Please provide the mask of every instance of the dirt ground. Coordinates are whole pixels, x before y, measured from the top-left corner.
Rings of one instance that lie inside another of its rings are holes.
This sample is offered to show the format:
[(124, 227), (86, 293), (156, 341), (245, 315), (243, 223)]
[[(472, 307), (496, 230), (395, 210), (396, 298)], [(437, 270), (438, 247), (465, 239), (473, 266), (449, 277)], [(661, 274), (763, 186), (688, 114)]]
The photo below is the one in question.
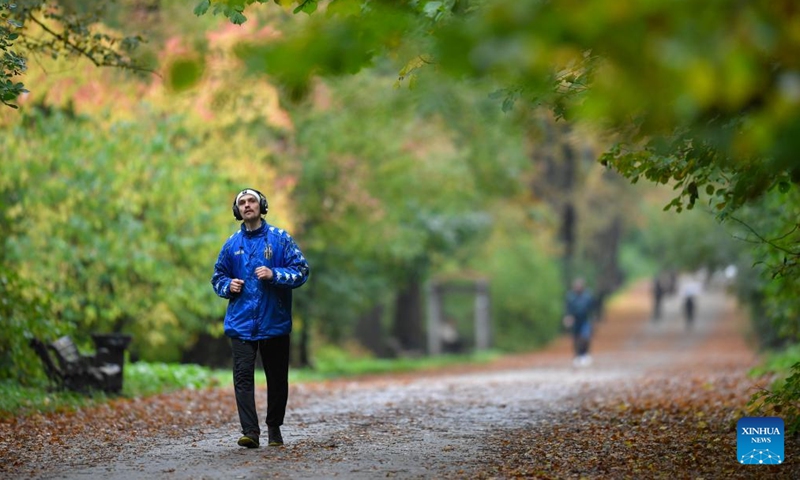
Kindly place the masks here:
[[(570, 339), (563, 337), (541, 352), (505, 357), (489, 365), (410, 374), (292, 385), (283, 433), (286, 446), (245, 449), (235, 445), (240, 433), (231, 388), (186, 391), (144, 399), (121, 399), (103, 407), (71, 413), (28, 417), (0, 424), (0, 478), (84, 479), (95, 478), (154, 479), (283, 478), (301, 479), (460, 478), (800, 478), (796, 446), (787, 439), (785, 464), (777, 466), (745, 466), (737, 464), (735, 422), (758, 382), (745, 374), (759, 360), (747, 340), (747, 321), (733, 300), (718, 289), (705, 291), (700, 299), (695, 326), (688, 330), (681, 317), (678, 297), (667, 298), (662, 320), (652, 322), (648, 284), (641, 284), (612, 299), (597, 330), (591, 367), (572, 367)], [(265, 411), (265, 390), (258, 391), (259, 403)]]

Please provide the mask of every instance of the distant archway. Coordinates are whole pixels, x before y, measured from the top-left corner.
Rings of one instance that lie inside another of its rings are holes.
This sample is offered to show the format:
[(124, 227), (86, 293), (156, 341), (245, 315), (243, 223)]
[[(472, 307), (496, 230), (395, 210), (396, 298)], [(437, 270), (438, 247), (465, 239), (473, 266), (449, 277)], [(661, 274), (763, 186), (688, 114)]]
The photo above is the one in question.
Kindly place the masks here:
[(428, 287), (428, 305), (427, 326), (428, 354), (433, 355), (442, 354), (442, 340), (441, 335), (443, 324), (443, 299), (449, 293), (474, 293), (474, 321), (473, 325), (475, 342), (474, 346), (476, 351), (486, 350), (490, 348), (491, 342), (491, 330), (489, 284), (486, 279), (480, 278), (458, 283), (442, 281), (432, 281)]

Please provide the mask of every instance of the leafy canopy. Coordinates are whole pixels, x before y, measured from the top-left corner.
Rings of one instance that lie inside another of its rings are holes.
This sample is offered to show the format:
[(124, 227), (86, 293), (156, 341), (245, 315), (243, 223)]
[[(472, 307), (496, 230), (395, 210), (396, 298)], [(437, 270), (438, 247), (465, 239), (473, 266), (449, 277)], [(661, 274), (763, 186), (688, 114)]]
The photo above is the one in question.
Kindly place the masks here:
[(19, 79), (26, 72), (28, 57), (39, 56), (57, 58), (63, 56), (76, 56), (88, 59), (96, 66), (117, 67), (135, 71), (147, 71), (133, 59), (131, 54), (144, 39), (139, 36), (119, 36), (108, 31), (100, 23), (110, 2), (81, 2), (73, 0), (0, 0), (0, 88), (0, 102), (11, 108), (17, 108), (16, 99), (28, 91)]
[[(774, 188), (785, 191), (800, 182), (800, 167), (793, 157), (800, 144), (800, 61), (795, 53), (800, 49), (800, 37), (796, 34), (800, 13), (792, 0), (758, 0), (744, 3), (715, 0), (704, 2), (659, 0), (647, 2), (607, 0), (499, 0), (490, 2), (457, 0), (388, 2), (348, 0), (276, 2), (280, 7), (294, 7), (294, 13), (320, 11), (300, 27), (275, 40), (243, 49), (241, 53), (252, 68), (267, 74), (300, 93), (314, 75), (346, 75), (374, 63), (378, 57), (394, 60), (401, 79), (410, 82), (418, 75), (448, 74), (451, 78), (491, 78), (503, 87), (496, 92), (508, 110), (516, 103), (550, 106), (560, 117), (600, 123), (615, 133), (617, 144), (602, 160), (635, 182), (642, 177), (657, 183), (673, 183), (679, 194), (670, 205), (677, 209), (692, 208), (701, 197), (725, 215)], [(247, 8), (267, 0), (220, 1), (202, 0), (195, 12), (223, 14), (236, 23), (245, 22)]]

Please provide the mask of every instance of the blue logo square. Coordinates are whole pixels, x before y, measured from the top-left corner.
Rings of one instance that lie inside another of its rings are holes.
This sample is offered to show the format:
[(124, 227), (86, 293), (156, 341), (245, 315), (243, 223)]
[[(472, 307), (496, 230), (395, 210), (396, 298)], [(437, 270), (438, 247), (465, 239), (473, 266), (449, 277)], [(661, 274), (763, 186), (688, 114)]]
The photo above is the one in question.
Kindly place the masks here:
[(784, 452), (784, 421), (778, 417), (743, 417), (737, 423), (737, 459), (740, 464), (755, 465), (773, 465), (780, 464), (785, 461)]

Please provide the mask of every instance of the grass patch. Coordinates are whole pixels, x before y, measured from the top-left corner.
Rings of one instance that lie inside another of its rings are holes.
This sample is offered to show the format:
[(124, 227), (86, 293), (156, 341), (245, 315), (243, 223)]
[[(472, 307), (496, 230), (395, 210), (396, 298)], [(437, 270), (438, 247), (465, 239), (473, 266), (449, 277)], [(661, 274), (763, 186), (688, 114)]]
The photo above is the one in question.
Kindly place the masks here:
[(186, 388), (191, 389), (202, 389), (231, 383), (231, 373), (226, 370), (214, 370), (194, 364), (176, 364), (137, 362), (125, 366), (124, 372), (123, 395), (131, 397), (138, 397), (152, 395)]
[(91, 396), (73, 392), (50, 391), (46, 385), (24, 386), (15, 381), (5, 380), (0, 382), (0, 419), (36, 413), (51, 413), (72, 410), (93, 404), (102, 399), (106, 398), (104, 394), (99, 393)]
[[(430, 370), (455, 365), (487, 363), (500, 355), (496, 352), (484, 352), (472, 354), (412, 358), (390, 359), (358, 358), (334, 347), (321, 349), (317, 354), (314, 369), (290, 369), (290, 382), (305, 382), (336, 378)], [(200, 389), (232, 385), (232, 374), (230, 370), (215, 370), (197, 365), (137, 362), (124, 365), (123, 396), (128, 398), (143, 397), (183, 389)], [(43, 380), (32, 385), (22, 385), (15, 381), (0, 381), (0, 419), (33, 414), (70, 411), (103, 403), (114, 397), (101, 391), (95, 391), (85, 394), (67, 391), (55, 391)], [(267, 381), (257, 368), (255, 377), (257, 383), (262, 385)]]
[(354, 358), (336, 349), (325, 350), (318, 352), (313, 369), (290, 369), (290, 380), (301, 382), (346, 377), (409, 372), (430, 370), (455, 365), (478, 364), (487, 363), (499, 357), (500, 353), (490, 351), (459, 355), (444, 355), (432, 357), (404, 358), (392, 359)]
[[(216, 386), (230, 381), (230, 372), (216, 371), (196, 365), (137, 362), (125, 365), (122, 397), (142, 397), (187, 388), (198, 389)], [(73, 410), (105, 402), (114, 397), (102, 391), (92, 391), (85, 394), (69, 391), (53, 391), (52, 386), (41, 380), (31, 385), (22, 385), (15, 381), (5, 380), (0, 382), (0, 418), (6, 418), (37, 413), (49, 413)]]

